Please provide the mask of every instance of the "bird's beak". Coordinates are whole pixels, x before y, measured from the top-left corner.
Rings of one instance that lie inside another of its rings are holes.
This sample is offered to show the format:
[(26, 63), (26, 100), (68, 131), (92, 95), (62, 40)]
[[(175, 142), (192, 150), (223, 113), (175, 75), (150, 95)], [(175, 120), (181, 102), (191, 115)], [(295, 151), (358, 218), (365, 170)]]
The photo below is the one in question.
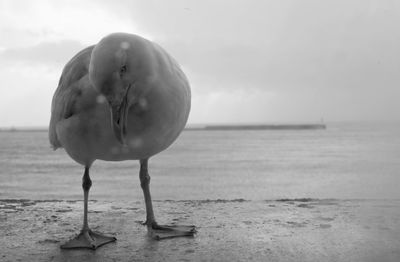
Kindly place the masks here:
[(128, 104), (128, 95), (131, 85), (129, 85), (126, 90), (121, 102), (119, 106), (111, 106), (111, 120), (114, 133), (115, 136), (118, 141), (123, 145), (128, 145), (126, 144), (127, 124), (127, 119), (129, 107)]

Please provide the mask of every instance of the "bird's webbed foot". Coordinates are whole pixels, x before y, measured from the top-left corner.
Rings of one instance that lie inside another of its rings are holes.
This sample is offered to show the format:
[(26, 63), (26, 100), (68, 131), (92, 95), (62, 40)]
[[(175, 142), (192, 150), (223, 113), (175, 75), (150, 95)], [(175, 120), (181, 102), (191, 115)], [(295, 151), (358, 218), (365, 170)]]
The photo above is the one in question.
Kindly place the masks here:
[(149, 235), (154, 239), (158, 240), (171, 238), (182, 237), (192, 237), (197, 231), (196, 232), (196, 227), (193, 225), (159, 225), (155, 222), (150, 223), (146, 222), (145, 221), (144, 225), (147, 225)]
[(83, 230), (74, 238), (70, 240), (61, 246), (62, 249), (86, 248), (95, 250), (97, 248), (108, 243), (110, 243), (116, 241), (116, 237), (107, 236), (94, 232), (89, 229), (85, 230)]

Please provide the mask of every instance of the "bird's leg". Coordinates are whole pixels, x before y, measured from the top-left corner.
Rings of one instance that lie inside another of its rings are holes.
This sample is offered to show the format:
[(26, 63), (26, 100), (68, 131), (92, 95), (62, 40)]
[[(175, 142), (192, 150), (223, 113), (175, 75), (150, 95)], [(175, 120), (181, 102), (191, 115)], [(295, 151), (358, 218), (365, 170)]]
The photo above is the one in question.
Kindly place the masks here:
[(83, 226), (81, 232), (77, 236), (60, 247), (64, 249), (82, 248), (86, 248), (95, 249), (100, 246), (114, 241), (117, 239), (115, 237), (105, 236), (101, 234), (91, 231), (88, 225), (88, 197), (90, 188), (92, 184), (89, 174), (89, 167), (85, 167), (85, 171), (82, 180), (82, 185), (84, 193), (84, 211)]
[(147, 225), (148, 231), (151, 237), (158, 240), (163, 239), (169, 238), (189, 236), (193, 236), (196, 232), (195, 226), (189, 226), (169, 225), (171, 226), (164, 225), (160, 225), (156, 222), (153, 210), (152, 203), (149, 186), (150, 182), (150, 177), (148, 171), (148, 159), (140, 160), (140, 179), (141, 187), (143, 191), (146, 208), (146, 221), (143, 225)]

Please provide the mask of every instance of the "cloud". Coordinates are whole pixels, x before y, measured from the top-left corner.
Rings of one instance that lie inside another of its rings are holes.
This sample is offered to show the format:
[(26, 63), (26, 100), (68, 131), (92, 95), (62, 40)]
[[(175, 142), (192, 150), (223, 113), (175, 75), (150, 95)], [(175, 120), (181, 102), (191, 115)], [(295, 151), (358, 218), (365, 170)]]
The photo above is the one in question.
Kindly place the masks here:
[(295, 89), (312, 90), (316, 88), (335, 89), (373, 88), (380, 83), (392, 84), (400, 81), (395, 69), (400, 64), (400, 51), (395, 43), (400, 43), (400, 31), (396, 30), (396, 25), (400, 22), (398, 10), (391, 1), (375, 1), (367, 2), (360, 0), (346, 1), (342, 0), (323, 2), (310, 0), (304, 1), (283, 1), (148, 1), (144, 2), (130, 1), (117, 5), (107, 1), (101, 1), (104, 6), (124, 16), (130, 16), (137, 28), (148, 34), (175, 57), (187, 71), (194, 87), (207, 93), (215, 90), (250, 89), (254, 88), (278, 91)]
[[(90, 45), (99, 41), (104, 35), (117, 31), (133, 32), (137, 31), (129, 15), (122, 15), (105, 7), (97, 1), (62, 0), (58, 1), (45, 0), (29, 1), (9, 1), (5, 0), (0, 2), (0, 34), (8, 36), (0, 39), (0, 46), (7, 48), (14, 47), (25, 47), (34, 45), (44, 42), (52, 42), (63, 41), (67, 39), (72, 39), (86, 45)], [(114, 5), (118, 6), (118, 1), (110, 2)]]
[(47, 126), (49, 121), (50, 113), (50, 109), (52, 96), (56, 88), (61, 72), (58, 70), (53, 70), (47, 66), (40, 64), (34, 66), (23, 63), (18, 66), (12, 66), (0, 67), (0, 77), (1, 81), (0, 88), (0, 114), (1, 126)]
[(62, 40), (64, 41), (52, 42), (43, 42), (36, 45), (27, 47), (11, 48), (6, 49), (0, 52), (0, 58), (2, 63), (13, 64), (23, 63), (36, 64), (44, 64), (50, 66), (56, 64), (66, 64), (74, 55), (86, 47), (77, 41), (73, 40)]
[[(5, 36), (0, 38), (0, 76), (2, 80), (0, 112), (9, 112), (7, 108), (17, 101), (32, 107), (42, 98), (51, 97), (63, 65), (77, 52), (86, 46), (96, 43), (104, 36), (111, 32), (122, 31), (141, 35), (160, 44), (181, 64), (191, 83), (193, 91), (193, 104), (190, 122), (263, 122), (285, 120), (314, 120), (324, 116), (327, 120), (378, 119), (392, 117), (399, 119), (398, 114), (394, 115), (400, 108), (397, 99), (400, 95), (400, 75), (397, 71), (400, 67), (400, 31), (396, 29), (400, 21), (400, 10), (397, 2), (390, 0), (335, 0), (329, 1), (309, 0), (263, 1), (203, 0), (141, 1), (137, 0), (95, 1), (64, 0), (10, 1), (0, 1), (0, 35)], [(23, 88), (33, 89), (40, 88), (41, 96), (36, 96), (34, 91)], [(12, 123), (3, 119), (8, 115), (4, 113), (0, 117), (2, 123)], [(45, 119), (49, 112), (45, 112), (37, 119)], [(22, 116), (13, 120), (25, 123)], [(37, 99), (24, 99), (24, 95)]]

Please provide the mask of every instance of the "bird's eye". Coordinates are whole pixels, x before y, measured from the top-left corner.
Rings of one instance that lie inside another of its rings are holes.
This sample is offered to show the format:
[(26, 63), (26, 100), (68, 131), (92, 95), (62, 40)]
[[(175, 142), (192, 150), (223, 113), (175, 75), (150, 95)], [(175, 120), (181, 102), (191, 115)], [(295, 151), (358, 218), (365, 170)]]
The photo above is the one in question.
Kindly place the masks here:
[(120, 77), (124, 76), (123, 75), (127, 70), (127, 69), (126, 65), (123, 65), (120, 69)]

